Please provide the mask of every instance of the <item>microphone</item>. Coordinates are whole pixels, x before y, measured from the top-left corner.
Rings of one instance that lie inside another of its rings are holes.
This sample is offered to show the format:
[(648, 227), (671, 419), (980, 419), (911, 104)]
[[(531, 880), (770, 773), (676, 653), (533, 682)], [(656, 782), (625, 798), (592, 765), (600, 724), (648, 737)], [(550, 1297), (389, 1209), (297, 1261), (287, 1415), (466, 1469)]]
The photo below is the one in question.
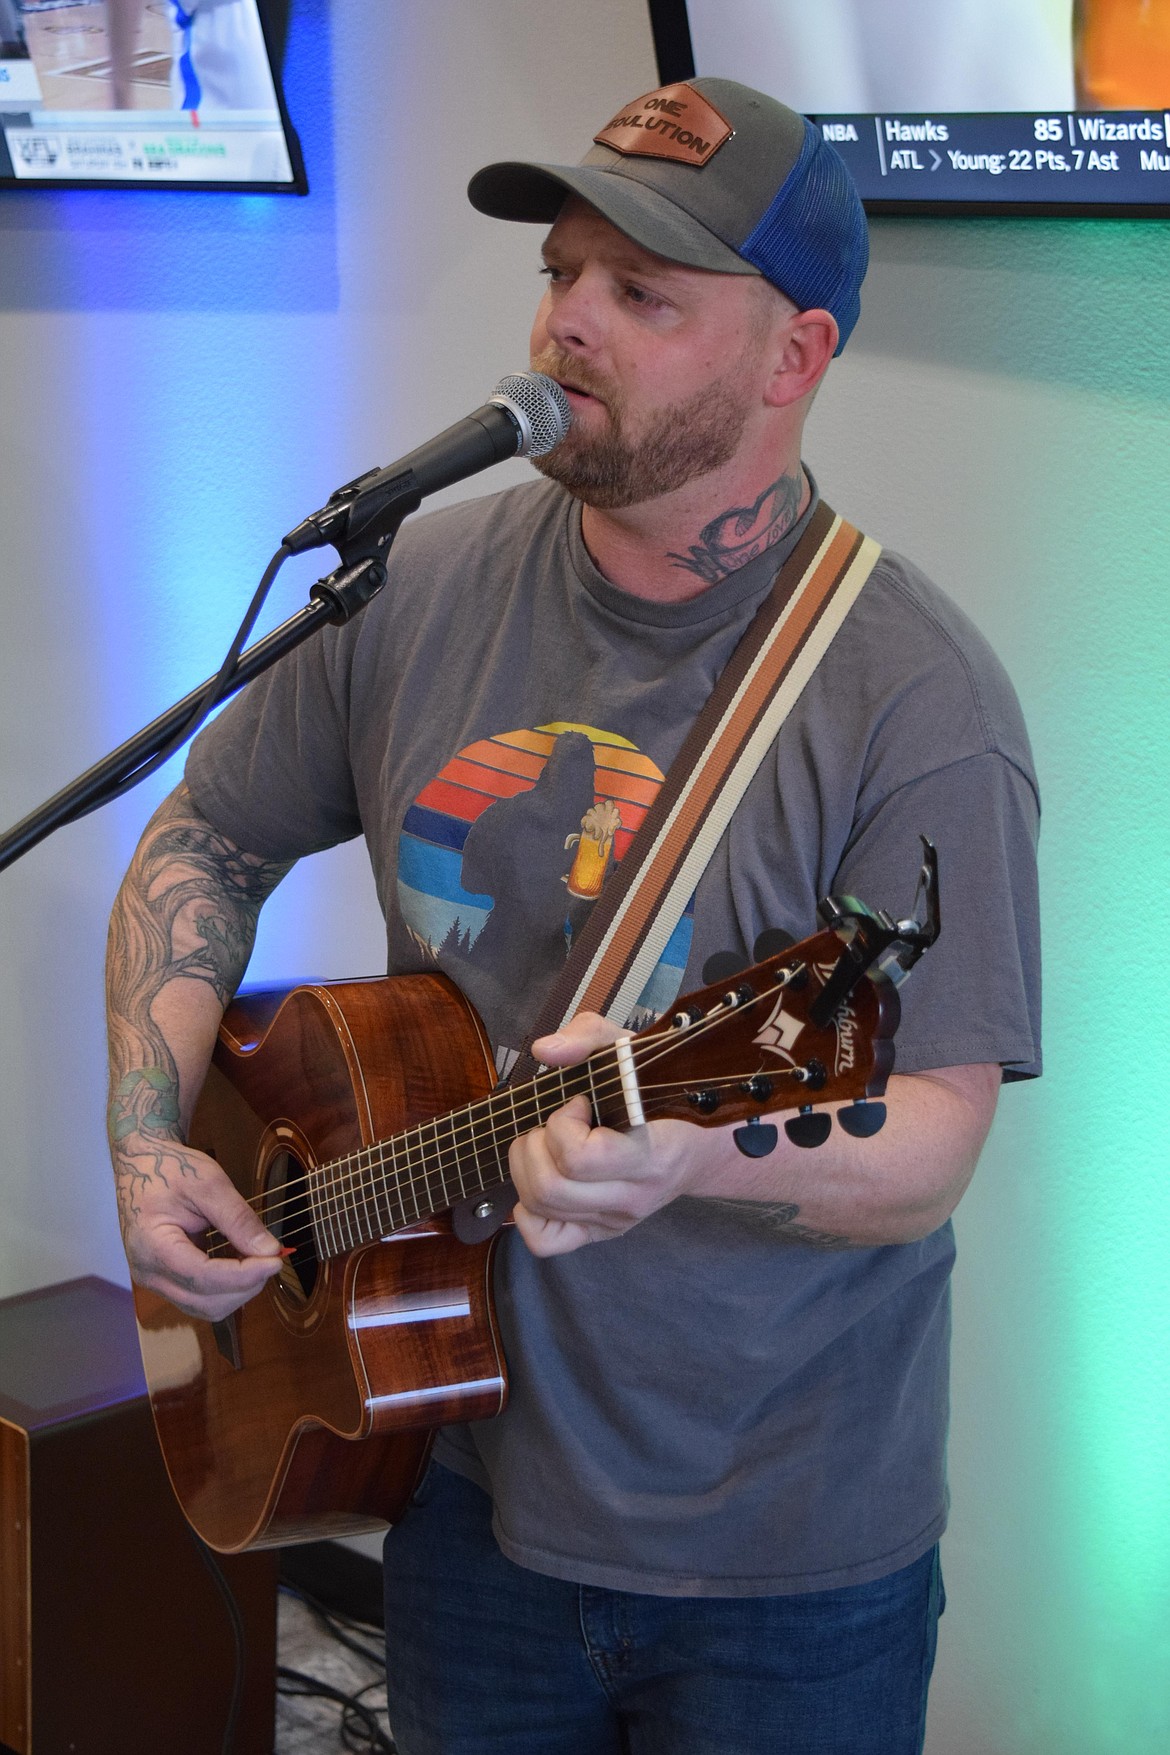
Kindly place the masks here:
[(348, 562), (360, 556), (382, 557), (403, 517), (418, 507), (424, 497), (513, 456), (543, 456), (561, 442), (570, 428), (571, 412), (566, 395), (559, 384), (545, 374), (529, 371), (504, 376), (484, 405), (388, 467), (369, 471), (337, 490), (324, 507), (308, 517), (283, 538), (283, 546), (291, 554), (332, 543)]

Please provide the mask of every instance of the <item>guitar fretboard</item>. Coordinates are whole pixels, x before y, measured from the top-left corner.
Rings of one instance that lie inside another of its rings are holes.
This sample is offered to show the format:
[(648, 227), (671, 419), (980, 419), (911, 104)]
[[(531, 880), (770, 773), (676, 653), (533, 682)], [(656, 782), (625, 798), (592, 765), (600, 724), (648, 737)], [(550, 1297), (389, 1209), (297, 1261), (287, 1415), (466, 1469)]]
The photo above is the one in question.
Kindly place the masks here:
[(549, 1070), (516, 1087), (507, 1087), (482, 1100), (420, 1124), (356, 1152), (313, 1168), (308, 1181), (315, 1246), (320, 1259), (332, 1259), (446, 1210), (470, 1196), (498, 1187), (508, 1177), (508, 1150), (513, 1140), (541, 1125), (576, 1094), (586, 1095), (597, 1119), (600, 1092), (620, 1089), (614, 1052), (606, 1048), (576, 1067)]

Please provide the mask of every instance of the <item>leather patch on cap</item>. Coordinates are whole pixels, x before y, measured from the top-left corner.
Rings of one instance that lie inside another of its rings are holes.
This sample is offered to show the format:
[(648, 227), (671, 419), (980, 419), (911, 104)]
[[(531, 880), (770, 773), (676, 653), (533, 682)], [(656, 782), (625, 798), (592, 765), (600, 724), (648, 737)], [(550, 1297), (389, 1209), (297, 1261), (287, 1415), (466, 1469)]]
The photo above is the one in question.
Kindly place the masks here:
[(652, 91), (628, 104), (594, 137), (595, 141), (626, 155), (641, 155), (701, 167), (735, 131), (729, 122), (702, 94), (683, 82)]

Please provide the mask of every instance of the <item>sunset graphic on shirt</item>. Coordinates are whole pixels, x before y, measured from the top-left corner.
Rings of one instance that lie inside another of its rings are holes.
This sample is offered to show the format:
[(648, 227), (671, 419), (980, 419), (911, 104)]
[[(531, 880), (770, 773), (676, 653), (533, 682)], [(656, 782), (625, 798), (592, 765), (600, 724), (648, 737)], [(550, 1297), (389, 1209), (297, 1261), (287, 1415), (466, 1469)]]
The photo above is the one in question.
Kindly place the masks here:
[[(528, 908), (545, 920), (551, 905), (567, 952), (609, 874), (622, 859), (664, 780), (661, 770), (630, 741), (614, 733), (573, 722), (554, 722), (496, 734), (467, 745), (424, 787), (406, 813), (399, 844), (398, 889), (401, 914), (420, 952), (447, 965), (483, 954), (498, 937), (502, 956), (506, 952), (505, 917), (515, 916), (514, 934), (523, 934)], [(639, 1002), (634, 1021), (647, 1021), (670, 1005), (680, 986), (693, 931), (693, 916), (688, 906)], [(497, 887), (491, 895), (469, 885), (486, 880), (476, 849), (499, 824), (488, 866)], [(519, 801), (492, 819), (493, 806)]]

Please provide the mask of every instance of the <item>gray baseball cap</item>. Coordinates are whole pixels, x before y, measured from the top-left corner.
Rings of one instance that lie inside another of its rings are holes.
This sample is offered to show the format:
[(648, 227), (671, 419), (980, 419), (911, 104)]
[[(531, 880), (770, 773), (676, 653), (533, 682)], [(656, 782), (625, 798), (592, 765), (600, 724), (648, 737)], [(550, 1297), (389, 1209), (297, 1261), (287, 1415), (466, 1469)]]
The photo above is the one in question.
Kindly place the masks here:
[(859, 291), (868, 263), (868, 230), (860, 199), (844, 162), (810, 121), (763, 93), (726, 79), (704, 78), (660, 88), (625, 105), (595, 137), (593, 145), (576, 167), (510, 161), (489, 165), (472, 177), (467, 194), (477, 210), (501, 219), (552, 223), (569, 191), (581, 196), (635, 242), (668, 260), (719, 272), (763, 275), (801, 309), (827, 308), (839, 324), (839, 353), (859, 314)]

